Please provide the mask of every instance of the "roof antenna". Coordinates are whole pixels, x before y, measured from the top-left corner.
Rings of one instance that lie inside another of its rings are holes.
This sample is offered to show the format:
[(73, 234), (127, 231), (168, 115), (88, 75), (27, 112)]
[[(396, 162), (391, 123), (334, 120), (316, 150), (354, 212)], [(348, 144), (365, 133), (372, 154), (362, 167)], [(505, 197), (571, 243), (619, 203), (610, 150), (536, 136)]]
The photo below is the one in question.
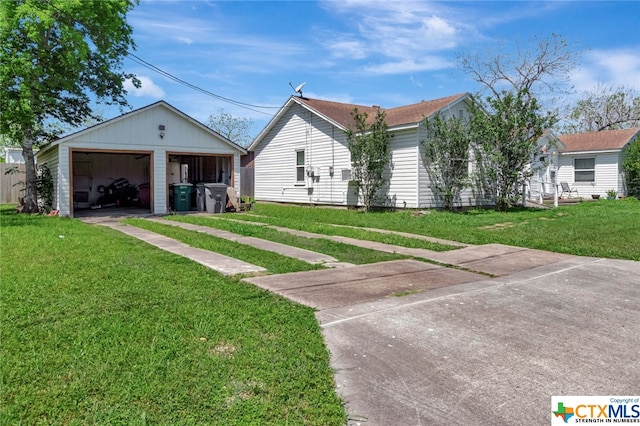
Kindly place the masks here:
[(302, 98), (302, 87), (307, 83), (305, 82), (304, 82), (300, 84), (294, 88), (291, 82), (289, 82), (289, 84), (296, 93), (298, 93), (301, 98)]

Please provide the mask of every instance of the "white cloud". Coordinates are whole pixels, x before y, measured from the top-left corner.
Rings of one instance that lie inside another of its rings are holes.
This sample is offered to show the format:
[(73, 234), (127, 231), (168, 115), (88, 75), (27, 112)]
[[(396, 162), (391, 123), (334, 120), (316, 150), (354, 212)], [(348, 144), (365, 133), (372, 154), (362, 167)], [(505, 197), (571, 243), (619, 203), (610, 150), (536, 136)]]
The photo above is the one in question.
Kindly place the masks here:
[[(357, 23), (349, 33), (324, 33), (323, 44), (334, 57), (356, 60), (368, 59), (369, 64), (363, 68), (364, 72), (375, 74), (396, 74), (440, 69), (453, 65), (443, 56), (451, 49), (458, 46), (461, 38), (470, 31), (465, 31), (466, 26), (453, 18), (454, 14), (448, 7), (428, 2), (400, 2), (396, 1), (374, 2), (367, 0), (346, 0), (339, 2), (326, 3), (326, 8)], [(441, 51), (442, 58), (433, 54)]]
[(571, 76), (571, 80), (578, 91), (585, 91), (592, 90), (599, 84), (616, 87), (623, 86), (637, 90), (640, 90), (640, 58), (637, 54), (638, 48), (634, 49), (631, 48), (627, 49), (603, 50), (594, 50), (585, 55), (585, 59), (581, 68)]
[(361, 41), (353, 40), (337, 40), (330, 43), (329, 47), (332, 52), (332, 56), (339, 58), (364, 59), (367, 56), (366, 49)]
[(141, 97), (145, 96), (157, 99), (161, 99), (165, 97), (165, 93), (163, 89), (155, 84), (152, 79), (146, 76), (137, 76), (141, 83), (141, 88), (136, 88), (133, 84), (130, 79), (124, 80), (124, 87), (127, 92), (132, 95), (136, 97)]
[(397, 61), (386, 62), (378, 65), (370, 65), (365, 67), (365, 71), (372, 74), (382, 75), (395, 74), (400, 74), (425, 71), (431, 71), (438, 70), (450, 67), (454, 64), (443, 58), (432, 56), (433, 57), (421, 58), (420, 60), (408, 59)]

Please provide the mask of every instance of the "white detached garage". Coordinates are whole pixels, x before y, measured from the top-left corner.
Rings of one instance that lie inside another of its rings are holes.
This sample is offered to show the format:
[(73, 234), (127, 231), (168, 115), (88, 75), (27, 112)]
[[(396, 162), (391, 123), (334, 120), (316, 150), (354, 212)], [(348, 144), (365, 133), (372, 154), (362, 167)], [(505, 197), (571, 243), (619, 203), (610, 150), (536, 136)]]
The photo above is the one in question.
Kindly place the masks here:
[(139, 190), (140, 197), (135, 202), (137, 207), (154, 214), (164, 214), (170, 211), (170, 185), (182, 183), (196, 184), (203, 182), (225, 183), (240, 192), (240, 154), (246, 154), (246, 150), (163, 101), (155, 103), (62, 138), (43, 147), (37, 154), (38, 166), (46, 164), (54, 180), (54, 195), (53, 208), (59, 210), (60, 215), (71, 216), (80, 209), (95, 207), (109, 185), (115, 182), (125, 182)]

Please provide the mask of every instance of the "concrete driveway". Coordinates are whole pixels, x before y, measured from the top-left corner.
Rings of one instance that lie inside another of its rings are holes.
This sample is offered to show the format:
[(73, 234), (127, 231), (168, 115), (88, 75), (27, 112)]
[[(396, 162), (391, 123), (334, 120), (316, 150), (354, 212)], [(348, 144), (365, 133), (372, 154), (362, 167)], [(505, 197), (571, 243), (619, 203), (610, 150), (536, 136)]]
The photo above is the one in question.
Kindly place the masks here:
[(496, 278), (438, 288), (422, 293), (323, 310), (317, 313), (332, 358), (338, 389), (346, 401), (351, 425), (479, 425), (550, 424), (552, 395), (639, 395), (640, 388), (640, 262), (573, 257), (552, 264)]
[(315, 308), (330, 352), (338, 389), (346, 401), (350, 425), (478, 425), (551, 424), (551, 397), (555, 395), (639, 395), (640, 388), (640, 262), (579, 257), (493, 244), (428, 255), (455, 267), (450, 268), (412, 260), (393, 261), (341, 269), (248, 278), (249, 282)]

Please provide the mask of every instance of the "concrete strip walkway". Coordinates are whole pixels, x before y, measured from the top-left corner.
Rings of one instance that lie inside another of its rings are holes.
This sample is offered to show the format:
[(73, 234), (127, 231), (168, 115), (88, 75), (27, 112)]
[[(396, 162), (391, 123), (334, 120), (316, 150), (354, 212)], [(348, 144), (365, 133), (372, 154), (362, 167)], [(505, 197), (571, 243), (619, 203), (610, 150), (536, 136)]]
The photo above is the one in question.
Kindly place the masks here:
[(458, 247), (464, 247), (473, 246), (472, 244), (457, 242), (434, 237), (427, 236), (423, 235), (397, 231), (375, 228), (360, 227), (354, 226), (345, 225), (331, 224), (331, 226), (338, 227), (354, 229), (363, 230), (385, 234), (389, 234), (401, 236), (409, 238), (427, 241), (434, 243)]
[(339, 236), (327, 236), (279, 227), (273, 227), (277, 230), (311, 238), (327, 238), (334, 241), (389, 253), (395, 253), (438, 262), (443, 264), (461, 267), (473, 272), (477, 272), (496, 276), (500, 276), (523, 270), (558, 262), (572, 256), (525, 248), (508, 246), (499, 244), (491, 244), (479, 246), (471, 246), (453, 250), (439, 252), (426, 249), (410, 248), (371, 241)]
[(156, 233), (132, 226), (119, 223), (115, 221), (104, 221), (96, 223), (119, 231), (169, 252), (188, 258), (209, 268), (225, 275), (232, 275), (246, 273), (265, 272), (265, 268), (247, 263), (221, 254), (193, 247), (183, 243)]
[[(280, 231), (307, 238), (321, 238), (369, 249), (385, 252), (405, 255), (459, 267), (475, 272), (496, 276), (501, 276), (524, 270), (555, 263), (572, 257), (569, 255), (538, 250), (497, 244), (490, 244), (478, 246), (470, 245), (455, 249), (441, 252), (425, 249), (404, 247), (383, 243), (340, 236), (334, 236), (307, 232), (268, 224), (243, 221), (233, 219), (215, 218), (222, 220), (228, 220), (268, 227)], [(415, 238), (421, 236), (418, 235), (388, 231), (391, 233)], [(458, 243), (439, 239), (438, 243), (461, 246)]]
[(146, 220), (162, 224), (179, 227), (185, 229), (210, 235), (254, 247), (260, 249), (277, 253), (281, 255), (297, 259), (312, 264), (322, 264), (328, 267), (335, 267), (354, 266), (347, 263), (342, 263), (333, 257), (328, 255), (290, 246), (283, 244), (253, 237), (249, 237), (237, 234), (227, 231), (215, 228), (168, 220), (153, 218), (146, 218)]

